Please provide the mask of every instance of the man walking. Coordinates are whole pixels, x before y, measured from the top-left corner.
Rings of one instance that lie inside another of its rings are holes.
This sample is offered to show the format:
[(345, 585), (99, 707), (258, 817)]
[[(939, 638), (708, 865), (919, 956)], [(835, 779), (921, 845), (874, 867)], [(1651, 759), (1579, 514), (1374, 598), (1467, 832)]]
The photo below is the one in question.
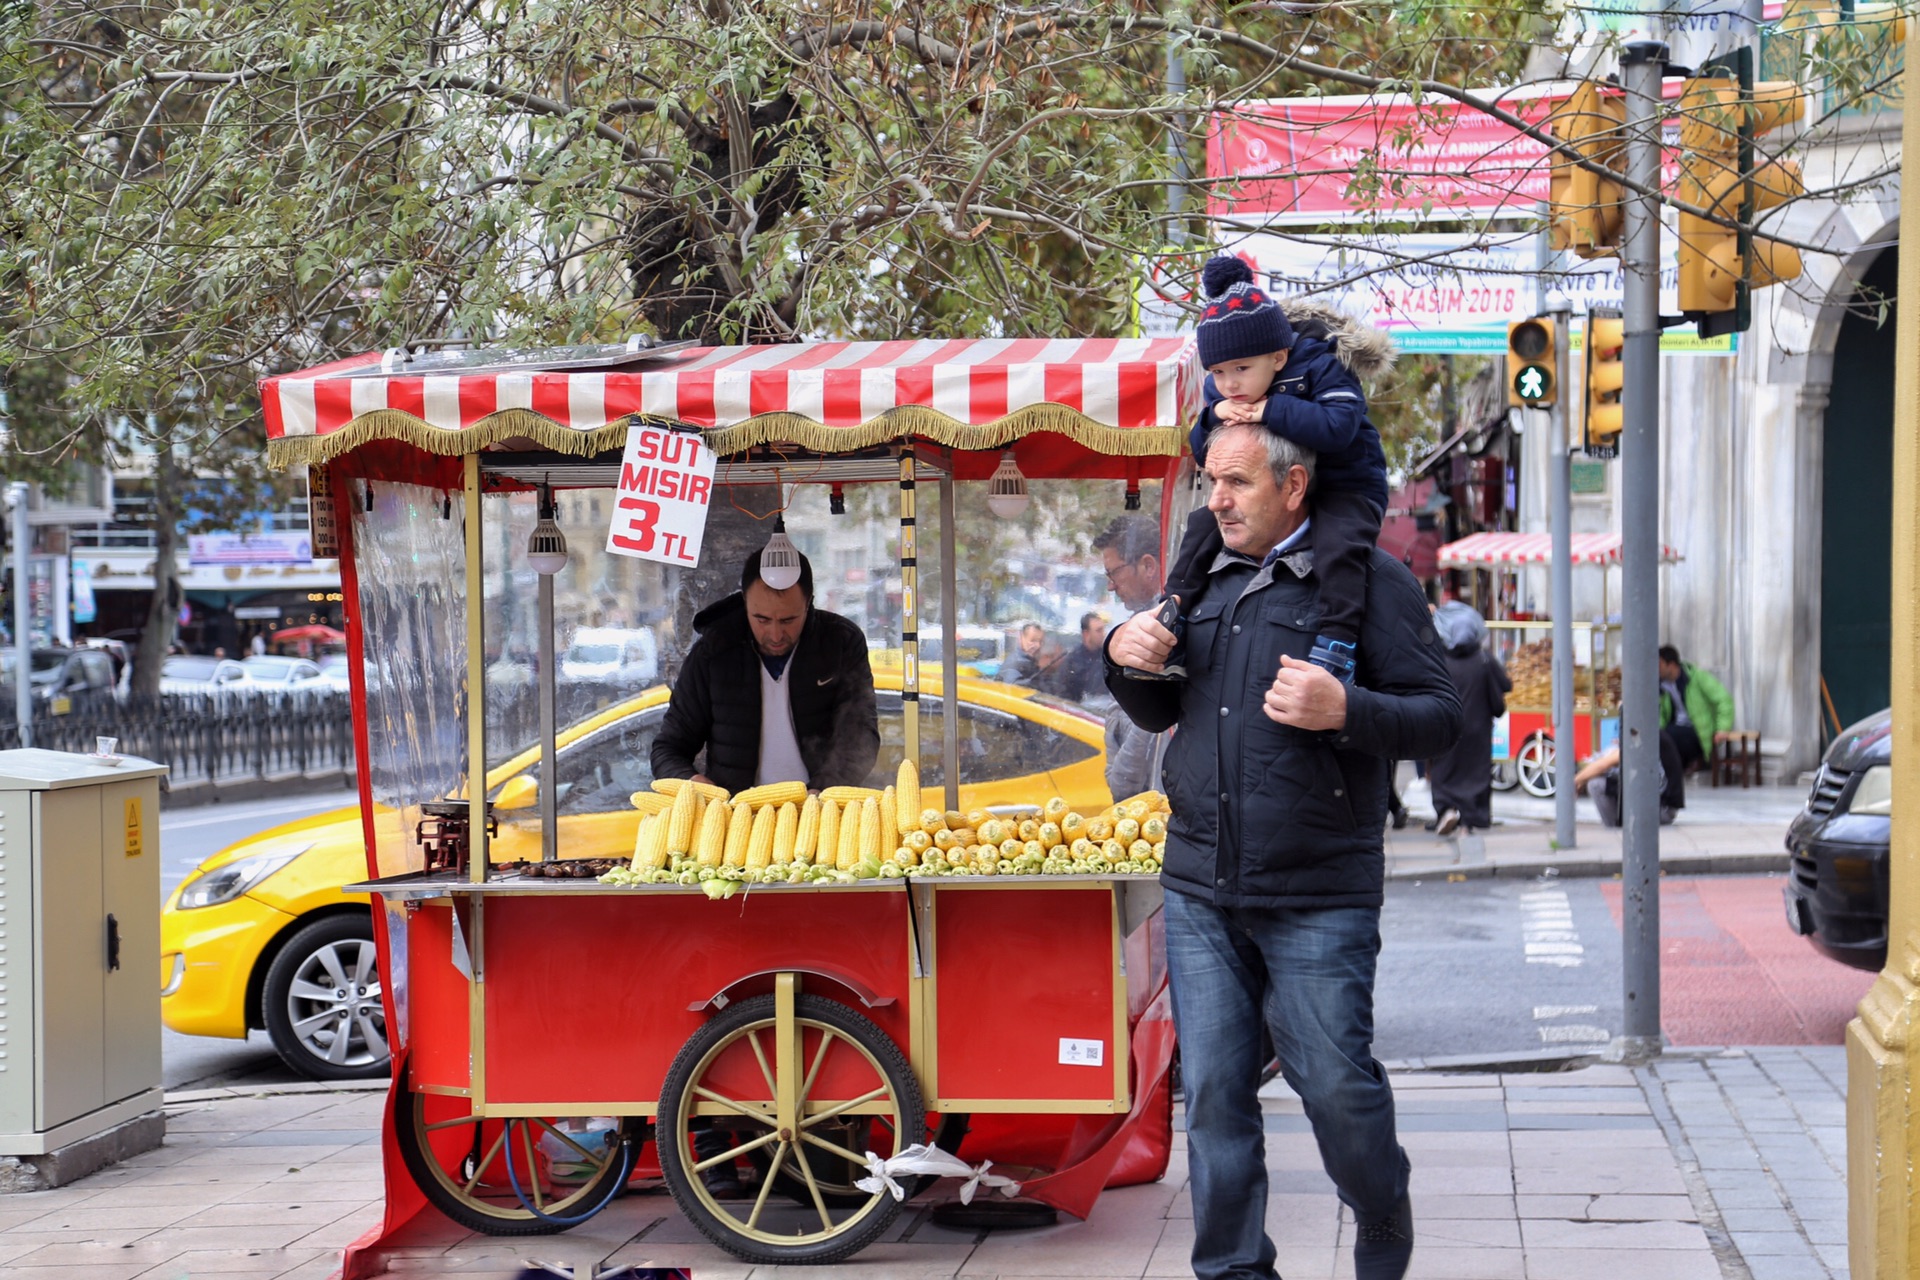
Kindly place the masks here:
[(1166, 944), (1183, 1066), (1196, 1239), (1191, 1260), (1198, 1280), (1274, 1280), (1276, 1251), (1264, 1228), (1267, 1180), (1257, 1087), (1264, 1020), (1288, 1083), (1302, 1098), (1327, 1172), (1359, 1223), (1354, 1250), (1356, 1280), (1400, 1280), (1410, 1260), (1413, 1237), (1408, 1161), (1397, 1140), (1391, 1089), (1371, 1050), (1390, 758), (1432, 758), (1459, 733), (1461, 714), (1421, 592), (1404, 566), (1376, 550), (1371, 557), (1356, 678), (1350, 687), (1307, 660), (1321, 616), (1308, 533), (1313, 456), (1256, 423), (1219, 429), (1203, 462), (1224, 547), (1186, 614), (1184, 682), (1130, 680), (1119, 668), (1159, 672), (1176, 640), (1150, 613), (1137, 614), (1112, 632), (1107, 645), (1107, 686), (1140, 728), (1154, 733), (1178, 725), (1163, 768), (1173, 805), (1164, 868)]

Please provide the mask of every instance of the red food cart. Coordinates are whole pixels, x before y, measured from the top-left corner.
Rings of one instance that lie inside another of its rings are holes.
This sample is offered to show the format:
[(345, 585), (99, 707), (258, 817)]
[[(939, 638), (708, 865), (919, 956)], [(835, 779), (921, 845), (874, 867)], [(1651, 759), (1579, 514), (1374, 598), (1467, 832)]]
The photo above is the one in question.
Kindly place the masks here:
[[(1496, 729), (1494, 744), (1495, 785), (1518, 786), (1536, 798), (1554, 795), (1556, 741), (1553, 729), (1550, 664), (1552, 621), (1542, 617), (1488, 619), (1493, 651), (1507, 667), (1514, 683), (1502, 729)], [(1574, 760), (1577, 765), (1612, 746), (1619, 734), (1619, 624), (1611, 621), (1607, 601), (1610, 570), (1621, 563), (1620, 538), (1616, 533), (1574, 534), (1570, 541), (1572, 564), (1602, 571), (1600, 621), (1575, 620), (1571, 623), (1574, 659)], [(1551, 533), (1482, 532), (1442, 546), (1437, 556), (1439, 568), (1512, 576), (1527, 568), (1544, 568), (1552, 563)], [(1496, 601), (1514, 598), (1517, 592), (1496, 588), (1485, 595)], [(1676, 551), (1663, 545), (1660, 562), (1667, 565), (1681, 559)], [(1482, 598), (1475, 589), (1468, 598)]]
[[(720, 459), (716, 484), (897, 485), (900, 507), (902, 755), (919, 762), (921, 700), (955, 690), (955, 482), (986, 478), (1011, 457), (1028, 477), (1159, 479), (1179, 457), (1199, 378), (1183, 340), (806, 343), (674, 350), (627, 346), (420, 357), (370, 355), (263, 382), (271, 459), (311, 469), (317, 528), (337, 527), (375, 931), (395, 1070), (383, 1139), (387, 1187), (384, 1224), (347, 1250), (346, 1276), (373, 1274), (427, 1205), (470, 1229), (503, 1235), (554, 1232), (588, 1219), (640, 1176), (658, 1175), (697, 1228), (737, 1256), (763, 1262), (832, 1262), (856, 1254), (941, 1173), (1084, 1218), (1102, 1187), (1159, 1178), (1170, 1150), (1172, 1036), (1154, 876), (1116, 873), (752, 885), (724, 901), (683, 883), (616, 885), (497, 867), (487, 850), (496, 812), (489, 705), (530, 665), (539, 696), (541, 861), (568, 859), (559, 798), (567, 762), (556, 734), (554, 571), (525, 572), (500, 499), (537, 490), (540, 520), (527, 549), (564, 562), (564, 545), (540, 541), (564, 495), (611, 497), (630, 426), (693, 430)], [(945, 638), (940, 679), (921, 679), (917, 653), (916, 490), (930, 483), (940, 496)], [(538, 657), (515, 667), (507, 605), (537, 595)], [(949, 810), (963, 778), (955, 714), (943, 714), (936, 753)], [(721, 1163), (743, 1175), (739, 1198), (709, 1189), (704, 1173)]]

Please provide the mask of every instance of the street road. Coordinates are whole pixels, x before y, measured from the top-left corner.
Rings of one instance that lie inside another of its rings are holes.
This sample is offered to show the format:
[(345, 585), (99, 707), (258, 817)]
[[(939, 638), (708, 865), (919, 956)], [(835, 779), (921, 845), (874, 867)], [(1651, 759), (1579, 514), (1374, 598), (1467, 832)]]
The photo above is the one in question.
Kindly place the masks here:
[[(1376, 1006), (1376, 1053), (1382, 1060), (1602, 1048), (1621, 1027), (1619, 882), (1551, 879), (1394, 882), (1388, 888)], [(1664, 1030), (1671, 1045), (1839, 1044), (1847, 1020), (1874, 977), (1825, 959), (1787, 930), (1781, 904), (1781, 875), (1672, 878), (1662, 883), (1662, 1006)]]
[[(234, 842), (286, 822), (357, 802), (354, 793), (343, 788), (254, 802), (198, 806), (164, 811), (161, 818), (162, 896), (165, 901), (201, 860)], [(246, 1041), (190, 1036), (163, 1030), (163, 1078), (166, 1089), (179, 1089), (231, 1083), (273, 1083), (301, 1079), (284, 1066), (262, 1032), (254, 1032)]]

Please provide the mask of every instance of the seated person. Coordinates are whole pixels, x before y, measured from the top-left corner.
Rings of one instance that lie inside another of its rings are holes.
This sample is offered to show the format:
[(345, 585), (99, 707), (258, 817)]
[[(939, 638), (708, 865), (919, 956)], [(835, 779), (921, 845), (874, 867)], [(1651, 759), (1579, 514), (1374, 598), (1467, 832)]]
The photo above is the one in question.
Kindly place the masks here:
[(1682, 660), (1675, 646), (1665, 644), (1659, 649), (1660, 713), (1662, 741), (1670, 740), (1677, 750), (1684, 770), (1691, 771), (1707, 764), (1714, 745), (1735, 728), (1734, 700), (1720, 681), (1710, 673)]
[[(1575, 794), (1589, 794), (1593, 799), (1604, 827), (1620, 827), (1621, 790), (1620, 748), (1616, 745), (1591, 757), (1574, 775)], [(1659, 738), (1662, 784), (1659, 817), (1661, 825), (1671, 824), (1685, 803), (1683, 770), (1677, 748), (1664, 731)]]

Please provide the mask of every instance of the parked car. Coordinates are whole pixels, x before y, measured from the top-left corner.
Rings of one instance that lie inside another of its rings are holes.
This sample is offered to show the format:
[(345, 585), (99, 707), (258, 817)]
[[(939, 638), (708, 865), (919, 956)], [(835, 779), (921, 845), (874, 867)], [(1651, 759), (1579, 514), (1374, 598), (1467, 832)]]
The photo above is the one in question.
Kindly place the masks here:
[(350, 660), (346, 654), (331, 654), (319, 658), (316, 663), (319, 673), (317, 678), (327, 689), (344, 694), (350, 692)]
[(163, 660), (159, 688), (160, 694), (174, 696), (230, 695), (240, 692), (247, 683), (246, 671), (240, 662), (229, 659), (195, 655), (173, 655)]
[(560, 657), (558, 675), (561, 680), (573, 682), (592, 682), (622, 688), (639, 689), (651, 684), (659, 678), (658, 646), (654, 635), (650, 629), (582, 628), (575, 632), (571, 642)]
[(252, 655), (241, 661), (247, 687), (254, 690), (274, 694), (283, 694), (321, 680), (321, 668), (310, 659), (265, 655)]
[[(277, 827), (233, 844), (203, 861), (167, 902), (162, 917), (163, 1021), (176, 1032), (236, 1039), (263, 1028), (288, 1066), (315, 1079), (377, 1077), (387, 1073), (389, 1053), (367, 896), (342, 893), (341, 886), (367, 877), (367, 861), (360, 812), (351, 806)], [(1104, 779), (1104, 723), (1079, 707), (1027, 689), (963, 678), (958, 731), (963, 777), (961, 808), (1031, 805), (1057, 793), (1086, 813), (1111, 803)], [(651, 784), (650, 750), (671, 690), (658, 685), (580, 721), (557, 734), (556, 797), (561, 846), (572, 857), (624, 857), (632, 851), (639, 817), (628, 797)], [(503, 804), (499, 833), (488, 846), (492, 861), (538, 859), (541, 844), (537, 817), (538, 750), (524, 751), (488, 774), (489, 796)], [(883, 747), (868, 785), (890, 785), (903, 748), (899, 672), (875, 672)], [(940, 681), (923, 675), (920, 701), (925, 785), (943, 785)]]
[[(71, 714), (106, 713), (117, 702), (117, 675), (112, 658), (104, 649), (55, 647), (30, 649), (30, 693), (38, 715), (64, 716)], [(15, 678), (17, 674), (17, 649), (0, 650), (0, 715), (10, 715), (14, 702)]]
[(1877, 972), (1886, 963), (1889, 908), (1888, 856), (1892, 807), (1891, 712), (1884, 711), (1845, 729), (1828, 749), (1815, 778), (1805, 807), (1790, 826), (1785, 841), (1792, 860), (1784, 892), (1788, 926), (1825, 955), (1854, 967)]

